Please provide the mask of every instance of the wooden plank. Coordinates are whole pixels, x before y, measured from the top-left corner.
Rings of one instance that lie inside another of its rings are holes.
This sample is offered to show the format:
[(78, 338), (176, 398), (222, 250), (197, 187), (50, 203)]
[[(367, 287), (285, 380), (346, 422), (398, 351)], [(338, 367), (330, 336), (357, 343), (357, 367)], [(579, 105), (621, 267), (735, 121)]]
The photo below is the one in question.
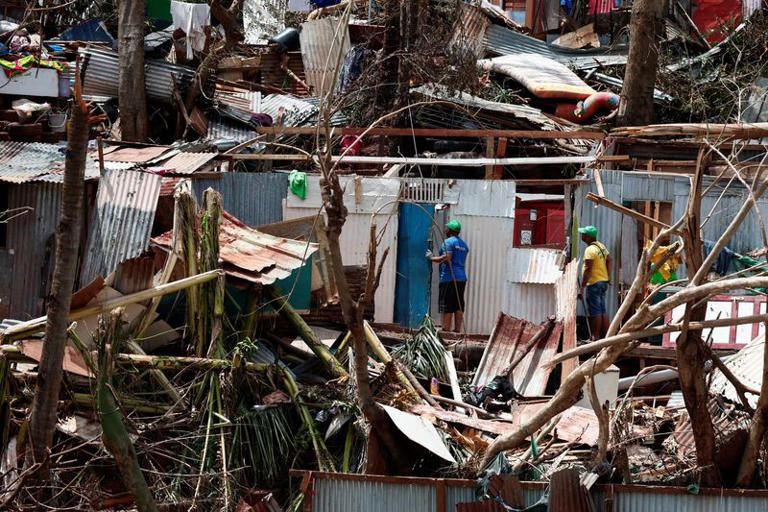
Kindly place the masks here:
[[(521, 165), (539, 165), (586, 164), (594, 162), (594, 157), (586, 156), (540, 157), (479, 158), (437, 158), (415, 157), (365, 156), (346, 156), (334, 155), (330, 158), (335, 162), (342, 161), (348, 164), (394, 164), (465, 167), (476, 167), (488, 165), (504, 165), (508, 166)], [(235, 160), (258, 161), (307, 161), (311, 157), (303, 154), (233, 154), (228, 156)]]
[[(605, 206), (625, 215), (629, 216), (641, 222), (664, 229), (668, 229), (669, 226), (659, 221), (628, 208), (617, 204), (607, 199), (598, 196), (590, 192), (587, 195), (587, 199), (596, 203), (602, 206)], [(676, 230), (672, 232), (676, 234), (680, 232)]]
[[(486, 157), (490, 159), (495, 157), (495, 147), (494, 137), (489, 136), (485, 138), (486, 144)], [(485, 170), (485, 179), (493, 179), (494, 167), (493, 165), (486, 165)]]
[[(506, 154), (507, 145), (508, 139), (503, 137), (499, 139), (496, 154), (496, 158), (503, 158)], [(492, 179), (498, 180), (502, 179), (503, 171), (503, 166), (495, 166)]]
[[(536, 139), (540, 140), (547, 139), (603, 140), (606, 136), (604, 132), (592, 130), (578, 130), (570, 131), (481, 129), (464, 130), (460, 129), (406, 128), (377, 128), (369, 129), (362, 127), (334, 127), (331, 129), (333, 136), (350, 135), (383, 136), (418, 136), (447, 138), (462, 137), (498, 137), (513, 138)], [(294, 127), (275, 126), (255, 128), (258, 134), (314, 135), (319, 127)]]
[(599, 196), (601, 197), (605, 197), (604, 189), (602, 179), (600, 173), (598, 169), (594, 169), (593, 171), (593, 175)]

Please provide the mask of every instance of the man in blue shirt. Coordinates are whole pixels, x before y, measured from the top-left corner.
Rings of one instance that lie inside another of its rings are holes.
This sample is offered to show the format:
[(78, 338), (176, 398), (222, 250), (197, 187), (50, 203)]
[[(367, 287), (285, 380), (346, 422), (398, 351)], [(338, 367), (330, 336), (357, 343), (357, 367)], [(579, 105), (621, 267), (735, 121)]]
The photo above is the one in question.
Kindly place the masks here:
[(468, 245), (459, 236), (462, 227), (458, 221), (452, 220), (446, 224), (446, 239), (440, 249), (438, 256), (433, 256), (431, 252), (426, 253), (427, 258), (433, 262), (440, 264), (439, 303), (439, 309), (443, 316), (442, 326), (444, 330), (451, 331), (452, 324), (455, 332), (461, 331), (465, 306), (464, 295), (467, 279), (465, 268), (466, 259), (469, 251)]

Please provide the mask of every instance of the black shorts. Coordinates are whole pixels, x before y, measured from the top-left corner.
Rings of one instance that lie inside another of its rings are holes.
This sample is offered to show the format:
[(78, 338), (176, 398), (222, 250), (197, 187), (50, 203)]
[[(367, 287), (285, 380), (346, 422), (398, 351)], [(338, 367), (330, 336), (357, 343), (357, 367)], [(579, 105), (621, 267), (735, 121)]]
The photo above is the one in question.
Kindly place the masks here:
[(453, 313), (465, 310), (465, 305), (464, 294), (466, 285), (466, 281), (455, 281), (451, 282), (439, 283), (439, 313)]

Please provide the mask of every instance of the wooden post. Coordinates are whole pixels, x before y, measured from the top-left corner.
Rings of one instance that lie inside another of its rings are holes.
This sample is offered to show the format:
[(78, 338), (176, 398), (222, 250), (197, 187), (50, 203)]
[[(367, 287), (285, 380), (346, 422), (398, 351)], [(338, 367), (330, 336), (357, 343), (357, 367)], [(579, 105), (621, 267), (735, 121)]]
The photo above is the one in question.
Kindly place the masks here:
[[(490, 158), (494, 158), (495, 154), (494, 137), (489, 136), (485, 138), (486, 144), (486, 157)], [(486, 165), (485, 172), (485, 179), (489, 180), (494, 178), (494, 165)]]

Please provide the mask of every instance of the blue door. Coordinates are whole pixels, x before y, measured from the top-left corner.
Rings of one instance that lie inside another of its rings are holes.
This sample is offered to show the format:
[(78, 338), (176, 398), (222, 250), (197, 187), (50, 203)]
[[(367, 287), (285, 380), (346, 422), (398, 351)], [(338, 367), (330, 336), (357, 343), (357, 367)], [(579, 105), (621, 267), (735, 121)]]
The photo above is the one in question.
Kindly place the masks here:
[(433, 223), (434, 205), (424, 204), (401, 203), (399, 209), (398, 244), (396, 269), (397, 269), (394, 312), (395, 316), (395, 321), (405, 327), (418, 327), (421, 323), (425, 314), (429, 314), (432, 263), (425, 258), (426, 251), (431, 248), (431, 230)]

